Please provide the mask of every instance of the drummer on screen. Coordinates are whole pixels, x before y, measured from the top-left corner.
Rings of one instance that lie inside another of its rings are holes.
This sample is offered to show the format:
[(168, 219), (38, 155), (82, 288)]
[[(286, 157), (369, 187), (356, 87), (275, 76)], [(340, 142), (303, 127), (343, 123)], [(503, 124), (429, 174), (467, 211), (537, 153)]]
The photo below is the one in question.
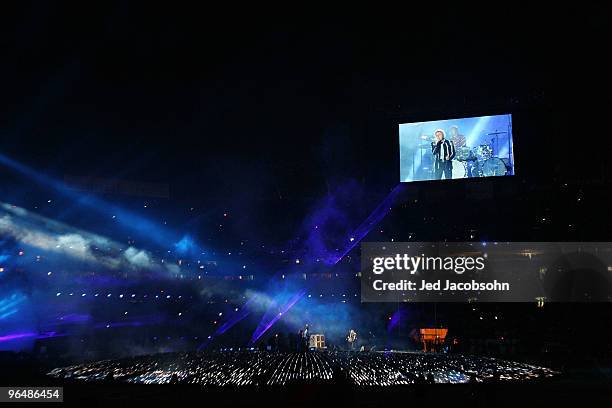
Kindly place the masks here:
[(464, 135), (459, 134), (458, 127), (459, 126), (454, 125), (450, 127), (450, 139), (453, 143), (455, 147), (455, 148), (464, 147), (466, 144), (466, 139)]
[(452, 179), (452, 161), (455, 157), (455, 150), (454, 143), (445, 138), (445, 132), (441, 129), (437, 129), (434, 134), (436, 142), (435, 140), (431, 145), (432, 149), (432, 153), (434, 157), (434, 171), (435, 179), (441, 180), (443, 175), (445, 179)]

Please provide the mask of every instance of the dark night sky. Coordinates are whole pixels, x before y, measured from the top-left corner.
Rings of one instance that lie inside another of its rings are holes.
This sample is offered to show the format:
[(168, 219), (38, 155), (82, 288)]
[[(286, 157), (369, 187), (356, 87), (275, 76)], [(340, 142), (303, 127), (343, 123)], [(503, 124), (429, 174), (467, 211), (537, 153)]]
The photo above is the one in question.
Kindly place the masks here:
[(178, 9), (122, 2), (75, 6), (40, 2), (3, 11), (1, 45), (4, 53), (0, 67), (2, 150), (11, 157), (54, 174), (92, 175), (169, 183), (177, 195), (191, 195), (193, 189), (222, 197), (257, 188), (263, 196), (315, 194), (326, 190), (325, 180), (342, 177), (394, 180), (395, 136), (388, 132), (389, 124), (401, 117), (426, 120), (470, 110), (485, 112), (494, 101), (546, 95), (548, 106), (563, 108), (553, 114), (566, 119), (563, 109), (584, 108), (592, 86), (600, 86), (605, 70), (594, 58), (602, 49), (610, 15), (595, 7), (585, 10), (502, 10), (486, 15), (457, 7), (434, 12), (422, 10), (246, 10)]

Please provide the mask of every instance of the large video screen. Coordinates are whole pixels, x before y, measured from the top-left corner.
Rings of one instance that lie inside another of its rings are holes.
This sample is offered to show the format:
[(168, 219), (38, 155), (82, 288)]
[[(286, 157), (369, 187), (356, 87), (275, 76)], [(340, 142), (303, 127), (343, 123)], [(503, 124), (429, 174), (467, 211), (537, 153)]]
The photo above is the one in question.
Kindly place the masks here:
[(514, 164), (512, 134), (512, 121), (511, 114), (475, 117), (399, 124), (400, 178), (402, 182), (457, 179), (515, 175)]

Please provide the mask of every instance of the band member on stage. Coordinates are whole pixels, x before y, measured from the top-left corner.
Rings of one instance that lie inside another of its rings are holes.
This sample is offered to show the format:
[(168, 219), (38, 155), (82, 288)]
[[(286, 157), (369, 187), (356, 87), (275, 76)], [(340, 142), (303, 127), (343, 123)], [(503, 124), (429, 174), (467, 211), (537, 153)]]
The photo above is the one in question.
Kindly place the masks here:
[(357, 333), (352, 329), (350, 329), (350, 330), (347, 337), (347, 341), (349, 344), (349, 349), (352, 350), (354, 349), (354, 345), (357, 338)]
[(452, 179), (452, 161), (455, 156), (455, 148), (453, 142), (446, 139), (445, 136), (445, 132), (441, 129), (437, 129), (434, 133), (436, 141), (431, 143), (432, 153), (434, 157), (434, 169), (435, 179), (441, 180), (443, 175), (445, 179)]
[(459, 126), (454, 125), (450, 127), (450, 139), (453, 143), (455, 147), (455, 148), (464, 147), (466, 144), (466, 139), (464, 135), (459, 134), (458, 127)]
[(302, 332), (302, 339), (303, 349), (306, 351), (310, 350), (309, 349), (309, 328), (308, 324), (306, 324), (304, 329)]

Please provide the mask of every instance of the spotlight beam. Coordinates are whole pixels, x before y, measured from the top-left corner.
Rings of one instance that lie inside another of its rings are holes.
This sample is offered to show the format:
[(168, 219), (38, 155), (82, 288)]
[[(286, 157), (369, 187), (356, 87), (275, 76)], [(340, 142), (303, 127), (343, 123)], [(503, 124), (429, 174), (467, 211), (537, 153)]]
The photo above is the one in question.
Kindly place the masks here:
[(404, 186), (400, 183), (394, 187), (392, 191), (388, 195), (354, 231), (351, 235), (351, 240), (340, 255), (334, 260), (333, 264), (337, 264), (345, 256), (360, 242), (364, 239), (371, 230), (373, 228), (390, 212), (395, 202), (397, 196), (402, 190)]
[(305, 295), (307, 289), (302, 289), (296, 293), (286, 302), (280, 307), (280, 311), (274, 315), (271, 319), (264, 323), (265, 315), (264, 317), (253, 334), (249, 344), (252, 345), (267, 331), (288, 311)]
[(125, 227), (137, 231), (155, 243), (164, 247), (164, 248), (169, 246), (180, 239), (180, 235), (175, 233), (140, 215), (127, 210), (91, 195), (79, 193), (69, 188), (62, 182), (54, 178), (41, 173), (32, 168), (14, 160), (5, 155), (0, 154), (0, 163), (26, 176), (45, 187), (49, 187), (78, 204), (91, 209), (106, 216), (110, 214), (117, 215), (116, 221)]
[[(393, 188), (393, 189), (385, 198), (358, 227), (354, 231), (351, 236), (351, 241), (337, 258), (332, 261), (331, 265), (335, 265), (359, 243), (391, 210), (399, 193), (403, 190), (403, 185), (400, 183)], [(266, 312), (252, 336), (250, 343), (252, 345), (281, 318), (283, 314), (291, 308), (306, 293), (306, 289), (302, 289), (297, 294), (281, 307), (281, 312), (272, 316), (272, 318), (268, 320), (272, 306)]]

